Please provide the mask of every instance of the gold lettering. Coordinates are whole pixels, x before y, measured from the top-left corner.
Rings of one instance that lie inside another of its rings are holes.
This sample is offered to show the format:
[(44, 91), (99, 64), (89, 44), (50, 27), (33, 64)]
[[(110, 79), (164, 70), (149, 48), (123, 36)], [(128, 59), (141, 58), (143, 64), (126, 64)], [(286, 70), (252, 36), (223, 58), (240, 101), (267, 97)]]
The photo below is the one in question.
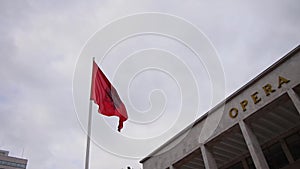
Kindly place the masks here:
[(244, 111), (248, 110), (246, 108), (247, 104), (248, 106), (248, 101), (246, 100), (242, 100), (244, 101), (240, 102), (240, 104), (242, 108), (243, 112)]
[(287, 83), (291, 81), (281, 76), (279, 76), (278, 79), (278, 85), (279, 83), (278, 88), (281, 88), (284, 83)]
[(238, 115), (238, 109), (236, 108), (232, 108), (231, 110), (230, 108), (229, 115), (231, 118), (236, 118)]
[(259, 103), (261, 100), (261, 98), (258, 98), (257, 94), (259, 93), (257, 92), (256, 92), (252, 94), (251, 97), (254, 103), (255, 104)]
[(266, 96), (268, 96), (272, 93), (276, 91), (277, 90), (272, 89), (272, 88), (271, 84), (267, 84), (263, 87), (264, 93), (265, 91)]

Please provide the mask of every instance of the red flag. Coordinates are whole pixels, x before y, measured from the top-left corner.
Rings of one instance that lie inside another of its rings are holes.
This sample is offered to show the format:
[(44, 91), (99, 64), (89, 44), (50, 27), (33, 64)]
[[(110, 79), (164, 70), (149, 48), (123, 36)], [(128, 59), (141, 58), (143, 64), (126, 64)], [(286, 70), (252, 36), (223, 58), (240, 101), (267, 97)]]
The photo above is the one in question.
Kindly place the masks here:
[(92, 76), (91, 93), (91, 100), (94, 100), (94, 104), (95, 103), (99, 106), (98, 111), (99, 113), (104, 115), (107, 116), (118, 116), (119, 118), (119, 122), (118, 129), (119, 133), (120, 131), (123, 127), (123, 122), (127, 120), (128, 118), (126, 109), (118, 94), (116, 90), (111, 84), (104, 74), (100, 69), (97, 64), (93, 60), (93, 72)]

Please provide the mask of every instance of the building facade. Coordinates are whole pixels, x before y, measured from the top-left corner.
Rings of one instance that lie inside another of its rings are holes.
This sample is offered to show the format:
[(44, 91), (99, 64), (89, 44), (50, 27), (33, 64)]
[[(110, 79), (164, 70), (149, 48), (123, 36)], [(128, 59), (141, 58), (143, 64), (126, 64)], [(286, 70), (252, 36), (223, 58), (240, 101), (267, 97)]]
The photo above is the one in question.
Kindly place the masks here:
[(156, 150), (147, 157), (141, 160), (144, 169), (256, 169), (299, 169), (300, 167), (300, 45), (274, 64), (244, 86), (231, 95), (218, 105), (198, 119), (192, 124)]
[(8, 151), (0, 150), (0, 169), (26, 169), (27, 164), (28, 160), (26, 159), (18, 158), (9, 156), (9, 152)]

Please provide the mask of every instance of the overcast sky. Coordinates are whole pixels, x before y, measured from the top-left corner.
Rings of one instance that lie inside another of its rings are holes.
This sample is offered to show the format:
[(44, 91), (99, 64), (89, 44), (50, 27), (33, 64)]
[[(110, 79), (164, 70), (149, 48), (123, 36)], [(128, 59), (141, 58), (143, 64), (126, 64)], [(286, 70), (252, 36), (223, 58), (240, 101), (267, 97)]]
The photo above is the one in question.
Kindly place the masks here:
[[(215, 1), (189, 0), (185, 1), (173, 0), (156, 1), (136, 0), (123, 1), (119, 0), (113, 1), (104, 0), (100, 1), (64, 1), (58, 0), (48, 1), (0, 0), (0, 49), (1, 53), (0, 72), (0, 149), (9, 150), (11, 155), (29, 159), (28, 169), (84, 169), (84, 163), (86, 138), (85, 133), (80, 124), (73, 104), (72, 85), (76, 62), (81, 50), (90, 37), (101, 28), (116, 19), (132, 14), (144, 12), (161, 12), (181, 17), (198, 27), (209, 39), (217, 51), (224, 70), (227, 96), (250, 80), (299, 44), (300, 40), (300, 2), (296, 0), (237, 1), (239, 0)], [(176, 100), (171, 98), (178, 95), (170, 89), (176, 88), (170, 78), (162, 74), (146, 74), (138, 76), (136, 83), (131, 84), (136, 90), (129, 90), (132, 97), (131, 102), (136, 108), (147, 109), (147, 94), (143, 91), (150, 91), (157, 88), (166, 88), (166, 95), (171, 94), (167, 101), (176, 106)], [(91, 160), (91, 168), (106, 169), (121, 169), (129, 165), (134, 168), (140, 168), (139, 159), (130, 159), (116, 156), (104, 151), (96, 145), (92, 145)], [(150, 43), (155, 37), (139, 37), (132, 41), (128, 41), (115, 50), (125, 50), (126, 44), (134, 49), (134, 44), (140, 44), (138, 49), (154, 47), (164, 48), (167, 42), (187, 64), (192, 61), (182, 49), (173, 45), (170, 39), (157, 38), (157, 43)], [(102, 67), (110, 79), (113, 74), (116, 61), (121, 61), (123, 56), (117, 55), (121, 51), (113, 53), (104, 61)], [(190, 69), (199, 73), (196, 77), (197, 81), (201, 81), (203, 70), (201, 65), (191, 64)], [(202, 102), (198, 116), (204, 113), (212, 106)], [(110, 60), (116, 55), (122, 58)], [(205, 92), (206, 88), (201, 88), (200, 92)], [(140, 132), (140, 128), (135, 129)]]

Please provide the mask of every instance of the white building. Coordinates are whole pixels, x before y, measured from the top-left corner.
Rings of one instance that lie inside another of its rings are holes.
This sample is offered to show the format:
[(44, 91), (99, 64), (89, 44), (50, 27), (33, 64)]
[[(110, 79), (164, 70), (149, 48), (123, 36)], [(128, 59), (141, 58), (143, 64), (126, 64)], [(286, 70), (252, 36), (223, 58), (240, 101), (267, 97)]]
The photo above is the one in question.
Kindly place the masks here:
[(205, 169), (277, 169), (281, 168), (288, 169), (300, 169), (300, 45), (281, 59), (234, 93), (228, 97), (225, 101), (212, 109), (197, 120), (190, 126), (181, 132), (141, 161), (144, 169)]

